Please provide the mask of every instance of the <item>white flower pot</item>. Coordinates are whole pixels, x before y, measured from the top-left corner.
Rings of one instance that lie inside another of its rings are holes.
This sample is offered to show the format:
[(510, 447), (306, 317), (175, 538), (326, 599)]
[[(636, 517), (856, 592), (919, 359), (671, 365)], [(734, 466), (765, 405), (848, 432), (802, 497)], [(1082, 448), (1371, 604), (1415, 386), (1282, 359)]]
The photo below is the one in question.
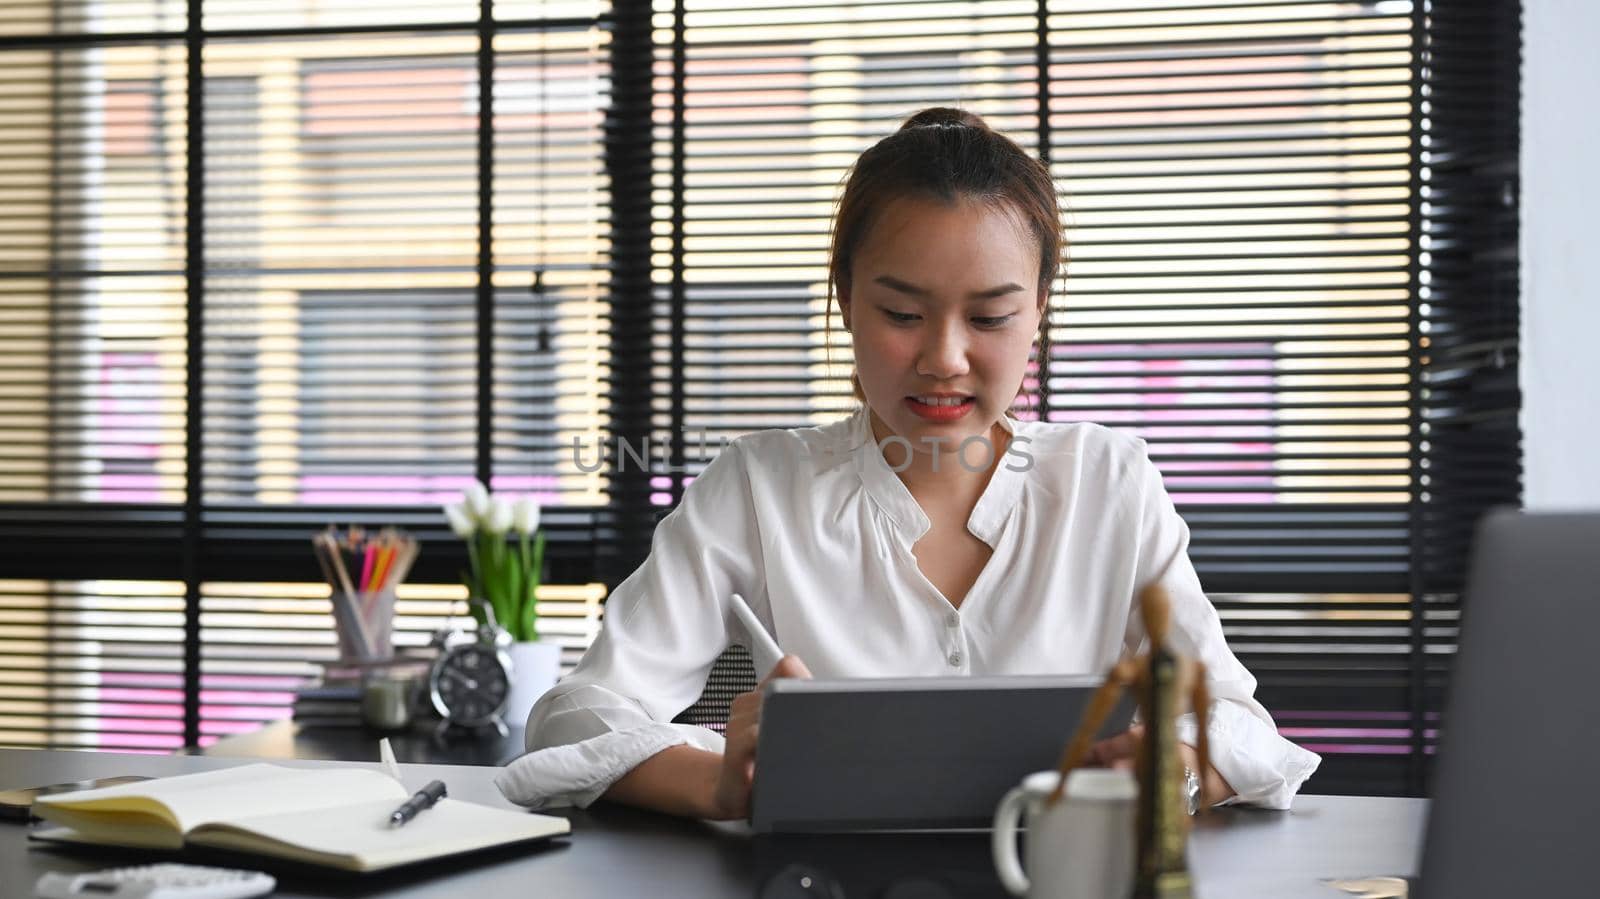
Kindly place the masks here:
[(506, 650), (512, 662), (512, 687), (502, 716), (507, 724), (525, 725), (533, 706), (541, 696), (555, 684), (559, 676), (561, 646), (553, 641), (513, 642)]

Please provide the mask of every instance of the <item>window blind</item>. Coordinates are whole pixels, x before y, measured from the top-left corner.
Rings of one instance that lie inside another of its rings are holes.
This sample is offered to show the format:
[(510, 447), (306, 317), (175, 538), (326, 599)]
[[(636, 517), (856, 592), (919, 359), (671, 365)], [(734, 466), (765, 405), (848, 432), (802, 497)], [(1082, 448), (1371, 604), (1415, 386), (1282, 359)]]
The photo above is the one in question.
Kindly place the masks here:
[[(1067, 213), (1069, 255), (1039, 397), (1018, 415), (1101, 422), (1144, 437), (1194, 535), (1192, 555), (1235, 646), (1288, 735), (1327, 755), (1317, 790), (1421, 793), (1439, 692), (1447, 675), (1467, 539), (1481, 509), (1518, 500), (1516, 227), (1519, 4), (1502, 0), (1102, 0), (1098, 2), (507, 2), (376, 6), (351, 0), (217, 1), (187, 3), (14, 2), (0, 34), (0, 230), (0, 540), (0, 689), (28, 698), (0, 709), (0, 739), (11, 743), (133, 745), (139, 720), (168, 742), (195, 744), (282, 713), (285, 684), (313, 670), (332, 637), (305, 543), (325, 523), (401, 524), (425, 541), (400, 632), (420, 640), (443, 618), (462, 557), (434, 507), (473, 476), (547, 503), (553, 588), (586, 597), (620, 581), (647, 552), (652, 526), (726, 439), (753, 429), (826, 422), (848, 410), (848, 336), (823, 308), (827, 226), (841, 175), (857, 154), (924, 105), (967, 105), (1051, 163)], [(100, 664), (145, 679), (147, 715), (91, 716), (71, 678)], [(124, 645), (73, 636), (130, 612), (129, 597), (166, 597), (119, 640), (169, 657), (155, 674)]]
[(495, 488), (532, 493), (548, 504), (592, 508), (604, 507), (610, 491), (603, 452), (611, 420), (606, 391), (611, 358), (607, 335), (612, 315), (606, 289), (610, 258), (606, 238), (611, 191), (603, 169), (604, 113), (607, 87), (606, 34), (595, 27), (505, 31), (496, 37), (496, 100), (493, 275), (495, 291), (493, 466)]
[[(185, 191), (181, 154), (187, 134), (181, 112), (188, 85), (180, 40), (94, 46), (87, 36), (123, 30), (160, 30), (174, 5), (153, 2), (112, 5), (10, 3), (0, 58), (0, 520), (7, 537), (0, 583), (0, 744), (165, 752), (183, 745), (184, 602), (178, 543), (185, 460), (183, 359)], [(55, 572), (30, 567), (34, 547), (49, 543), (63, 564)], [(98, 564), (114, 552), (138, 561), (119, 572)]]
[(1403, 789), (1409, 770), (1396, 762), (1419, 748), (1409, 735), (1407, 596), (1411, 465), (1410, 180), (1413, 26), (1409, 5), (1286, 4), (1117, 11), (1051, 3), (1049, 25), (1069, 38), (1051, 49), (1050, 160), (1066, 191), (1074, 232), (1061, 327), (1054, 336), (1049, 417), (1101, 421), (1143, 436), (1192, 532), (1191, 556), (1218, 609), (1231, 645), (1254, 674), (1284, 733), (1327, 757), (1316, 790), (1340, 789), (1341, 781)]
[[(296, 689), (318, 679), (337, 656), (327, 589), (322, 583), (282, 582), (216, 582), (203, 585), (202, 612), (206, 640), (203, 650), (199, 745), (205, 746), (232, 734), (248, 733), (272, 721), (291, 717)], [(604, 584), (542, 585), (538, 594), (541, 638), (562, 646), (560, 672), (569, 672), (598, 631)], [(427, 646), (440, 629), (469, 626), (465, 589), (458, 584), (406, 584), (397, 591), (394, 642), (398, 652), (416, 651)]]
[[(608, 494), (605, 464), (589, 464), (607, 431), (605, 249), (608, 195), (601, 145), (608, 72), (605, 3), (589, 2), (374, 4), (352, 0), (127, 2), (12, 3), (0, 32), (1, 209), (0, 292), (0, 536), (15, 550), (0, 557), (0, 634), (0, 743), (161, 748), (198, 744), (288, 713), (288, 697), (334, 655), (330, 612), (308, 538), (327, 524), (402, 525), (425, 546), (400, 605), (399, 643), (417, 647), (463, 607), (456, 582), (466, 555), (437, 510), (473, 479), (541, 502), (550, 539), (540, 633), (563, 642), (568, 666), (592, 637), (605, 584), (597, 580), (595, 544)], [(166, 652), (159, 695), (139, 714), (151, 743), (102, 706), (130, 675), (127, 646)], [(151, 591), (164, 597), (159, 627), (121, 609)]]
[(1193, 535), (1191, 554), (1238, 653), (1255, 674), (1286, 735), (1326, 755), (1318, 791), (1421, 792), (1471, 524), (1486, 506), (1519, 500), (1516, 425), (1514, 216), (1517, 5), (1505, 3), (1311, 2), (724, 3), (656, 3), (651, 101), (653, 282), (650, 345), (651, 437), (672, 459), (633, 488), (656, 505), (670, 505), (726, 439), (752, 429), (827, 422), (849, 407), (847, 333), (824, 305), (829, 215), (847, 165), (913, 111), (930, 105), (964, 105), (1048, 161), (1061, 191), (1069, 240), (1064, 287), (1052, 297), (1052, 348), (1038, 399), (1017, 410), (1024, 417), (1096, 421), (1143, 437)]
[[(476, 137), (474, 33), (443, 32), (221, 40), (205, 46), (207, 170), (205, 221), (205, 500), (217, 503), (424, 503), (462, 487), (475, 474), (476, 408)], [(207, 16), (222, 25), (261, 7), (252, 4)]]
[(133, 580), (111, 581), (55, 581), (0, 579), (0, 744), (38, 748), (64, 748), (166, 753), (184, 746), (184, 585), (178, 581)]
[(175, 502), (183, 497), (183, 387), (185, 186), (180, 158), (186, 135), (181, 113), (186, 84), (181, 45), (9, 50), (0, 71), (0, 189), (6, 198), (0, 212), (0, 379), (0, 500), (4, 502)]
[[(36, 582), (6, 579), (0, 589), (0, 743), (17, 746), (168, 752), (184, 747), (184, 584), (170, 581)], [(326, 587), (319, 583), (216, 583), (206, 583), (201, 596), (205, 635), (202, 666), (200, 746), (290, 716), (296, 689), (316, 679), (337, 656)], [(562, 645), (562, 672), (569, 671), (598, 630), (603, 584), (545, 585), (540, 589), (541, 637)], [(396, 610), (395, 646), (413, 650), (426, 646), (439, 628), (466, 625), (465, 589), (458, 585), (408, 584), (400, 588)]]

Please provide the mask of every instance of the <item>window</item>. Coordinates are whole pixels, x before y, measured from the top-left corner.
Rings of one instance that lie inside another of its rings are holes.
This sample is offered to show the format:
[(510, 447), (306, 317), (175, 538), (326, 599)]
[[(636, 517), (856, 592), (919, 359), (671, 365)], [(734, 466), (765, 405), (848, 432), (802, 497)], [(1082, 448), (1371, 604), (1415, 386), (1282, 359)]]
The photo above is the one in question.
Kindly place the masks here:
[[(584, 597), (618, 582), (646, 553), (652, 525), (726, 439), (753, 429), (828, 421), (849, 407), (847, 335), (824, 306), (827, 228), (840, 178), (855, 155), (923, 105), (967, 105), (1050, 162), (1068, 212), (1069, 254), (1038, 398), (1017, 414), (1102, 422), (1143, 436), (1194, 534), (1192, 555), (1229, 633), (1287, 734), (1328, 756), (1317, 789), (1420, 793), (1449, 654), (1467, 539), (1481, 509), (1518, 500), (1516, 218), (1519, 5), (1501, 0), (1137, 0), (1133, 2), (523, 2), (374, 6), (337, 0), (209, 0), (193, 35), (179, 3), (37, 1), (17, 7), (0, 40), (1, 197), (0, 535), (19, 550), (1, 566), (0, 685), (32, 685), (0, 713), (0, 742), (41, 742), (120, 731), (72, 702), (109, 687), (82, 680), (102, 659), (139, 673), (133, 652), (78, 639), (90, 620), (162, 646), (160, 708), (139, 719), (178, 744), (223, 732), (208, 691), (228, 690), (244, 725), (281, 712), (281, 692), (326, 650), (302, 638), (327, 627), (305, 537), (329, 521), (403, 524), (425, 537), (411, 625), (419, 639), (444, 610), (459, 561), (434, 507), (475, 476), (549, 506), (553, 587)], [(621, 463), (616, 447), (649, 444), (653, 468)], [(301, 638), (247, 642), (238, 628)]]
[(1315, 789), (1420, 793), (1453, 626), (1466, 539), (1478, 509), (1518, 499), (1513, 347), (1516, 58), (1515, 4), (1374, 2), (985, 2), (756, 4), (729, 1), (657, 5), (651, 90), (653, 186), (651, 374), (653, 439), (671, 443), (688, 476), (652, 478), (631, 494), (670, 504), (726, 438), (751, 428), (825, 421), (849, 406), (847, 334), (824, 305), (831, 202), (851, 160), (915, 109), (937, 104), (969, 107), (1049, 161), (1063, 196), (1070, 245), (1064, 285), (1052, 298), (1052, 345), (1039, 400), (1017, 414), (1106, 423), (1144, 437), (1194, 535), (1191, 554), (1235, 648), (1261, 681), (1260, 693), (1288, 735), (1328, 756)]
[(415, 584), (400, 596), (398, 643), (421, 644), (460, 604), (457, 549), (435, 511), (474, 477), (541, 500), (553, 535), (545, 605), (555, 634), (580, 649), (591, 634), (599, 584), (593, 538), (606, 497), (605, 472), (579, 470), (564, 447), (598, 444), (607, 422), (603, 133), (607, 64), (603, 3), (503, 3), (492, 23), (481, 23), (476, 2), (385, 6), (329, 0), (290, 3), (206, 2), (194, 36), (183, 3), (13, 3), (0, 55), (5, 253), (0, 305), (7, 368), (0, 378), (0, 500), (18, 552), (0, 589), (0, 742), (162, 749), (197, 742), (286, 713), (291, 690), (334, 656), (326, 598), (307, 538), (328, 522), (400, 523), (430, 541)]

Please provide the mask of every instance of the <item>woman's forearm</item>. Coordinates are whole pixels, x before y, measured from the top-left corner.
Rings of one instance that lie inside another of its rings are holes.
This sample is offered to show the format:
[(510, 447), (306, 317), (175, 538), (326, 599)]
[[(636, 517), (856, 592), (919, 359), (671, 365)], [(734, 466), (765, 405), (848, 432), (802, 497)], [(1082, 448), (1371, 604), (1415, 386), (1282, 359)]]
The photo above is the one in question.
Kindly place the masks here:
[(1202, 805), (1208, 807), (1232, 798), (1236, 792), (1219, 771), (1213, 765), (1207, 765), (1207, 776), (1202, 776), (1202, 794), (1201, 801)]
[(1200, 797), (1200, 806), (1208, 807), (1233, 797), (1236, 792), (1214, 765), (1207, 764), (1204, 771), (1200, 772), (1200, 764), (1197, 750), (1189, 744), (1180, 744), (1180, 753), (1185, 767), (1195, 770), (1201, 774), (1202, 793)]
[(613, 784), (603, 795), (604, 799), (681, 816), (708, 818), (724, 817), (714, 806), (715, 790), (722, 762), (720, 754), (681, 744), (666, 749), (645, 760)]

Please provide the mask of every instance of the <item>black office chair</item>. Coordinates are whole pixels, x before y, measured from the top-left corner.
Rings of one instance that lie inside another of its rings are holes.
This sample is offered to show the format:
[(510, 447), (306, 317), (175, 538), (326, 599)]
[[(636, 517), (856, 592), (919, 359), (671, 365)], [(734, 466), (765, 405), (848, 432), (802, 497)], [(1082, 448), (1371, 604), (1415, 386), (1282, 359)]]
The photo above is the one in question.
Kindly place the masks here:
[(697, 724), (721, 732), (725, 730), (733, 699), (741, 694), (755, 689), (758, 683), (751, 656), (745, 647), (734, 645), (725, 650), (718, 658), (710, 671), (701, 695), (694, 703), (673, 719), (674, 723)]

